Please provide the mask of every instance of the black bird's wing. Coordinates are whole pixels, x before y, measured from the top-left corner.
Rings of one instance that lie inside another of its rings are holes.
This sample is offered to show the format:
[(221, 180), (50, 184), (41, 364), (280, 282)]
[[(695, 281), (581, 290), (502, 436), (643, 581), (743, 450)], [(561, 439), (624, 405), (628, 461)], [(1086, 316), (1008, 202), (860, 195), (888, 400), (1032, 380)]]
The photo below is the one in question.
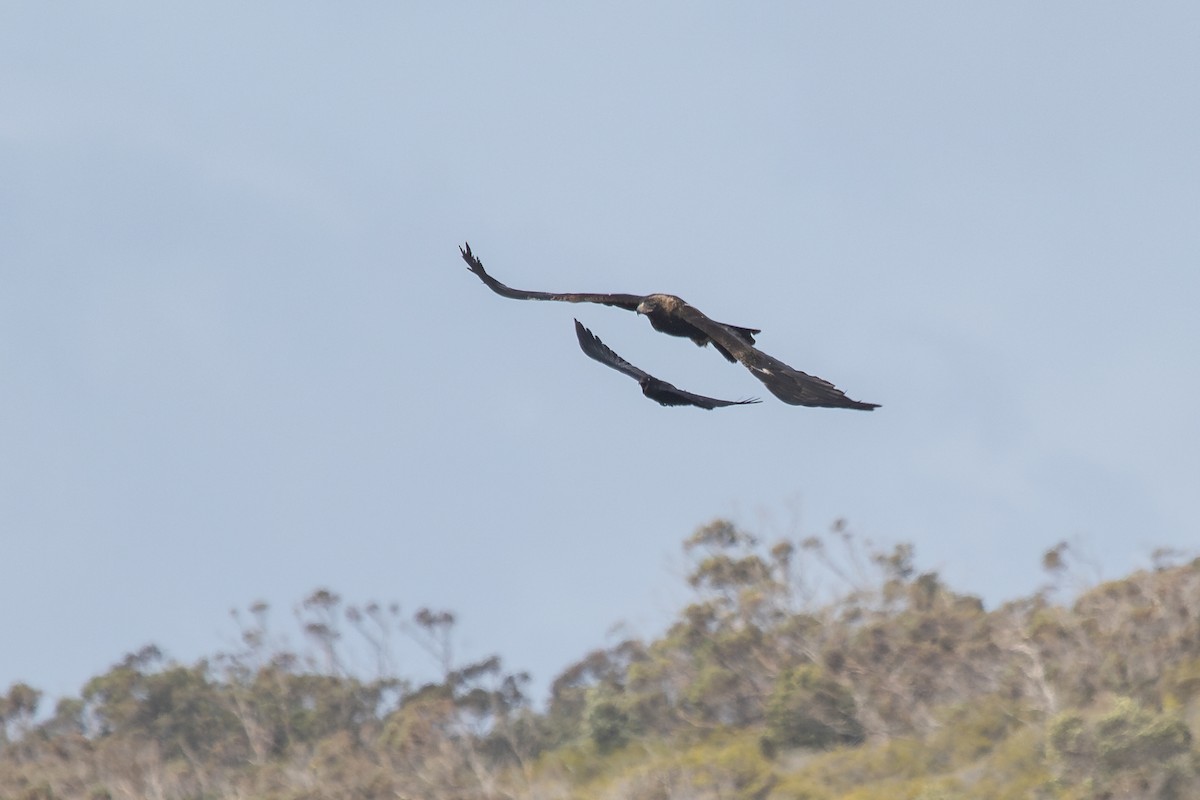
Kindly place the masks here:
[(630, 294), (575, 293), (553, 293), (514, 289), (509, 287), (497, 280), (486, 272), (480, 259), (473, 254), (468, 243), (460, 248), (460, 252), (469, 269), (486, 285), (496, 293), (507, 298), (525, 300), (559, 301), (577, 303), (595, 303), (618, 307), (628, 310), (634, 311), (645, 296)]
[(584, 353), (596, 360), (639, 381), (653, 378), (649, 374), (628, 362), (608, 347), (588, 329), (576, 319), (575, 326), (578, 340)]
[(685, 303), (678, 313), (685, 320), (706, 334), (713, 343), (729, 353), (740, 362), (778, 398), (784, 402), (793, 405), (871, 410), (880, 405), (852, 400), (830, 382), (795, 369), (758, 349), (720, 323), (714, 321), (695, 308)]
[(626, 361), (607, 346), (597, 337), (577, 320), (575, 320), (576, 332), (582, 351), (590, 357), (637, 380), (646, 396), (665, 406), (676, 406), (691, 405), (706, 409), (735, 405), (748, 404), (760, 402), (756, 399), (729, 401), (704, 396), (682, 390), (664, 381), (658, 379)]

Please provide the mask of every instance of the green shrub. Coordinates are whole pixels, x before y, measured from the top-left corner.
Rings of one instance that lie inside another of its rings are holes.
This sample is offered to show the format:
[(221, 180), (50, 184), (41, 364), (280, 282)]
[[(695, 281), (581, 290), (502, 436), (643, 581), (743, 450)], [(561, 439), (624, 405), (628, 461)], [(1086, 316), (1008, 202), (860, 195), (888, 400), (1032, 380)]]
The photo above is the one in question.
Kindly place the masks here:
[(855, 702), (848, 690), (825, 673), (822, 668), (811, 664), (788, 670), (780, 675), (767, 705), (766, 718), (766, 739), (776, 747), (824, 748), (861, 741), (864, 735), (862, 727), (855, 716)]

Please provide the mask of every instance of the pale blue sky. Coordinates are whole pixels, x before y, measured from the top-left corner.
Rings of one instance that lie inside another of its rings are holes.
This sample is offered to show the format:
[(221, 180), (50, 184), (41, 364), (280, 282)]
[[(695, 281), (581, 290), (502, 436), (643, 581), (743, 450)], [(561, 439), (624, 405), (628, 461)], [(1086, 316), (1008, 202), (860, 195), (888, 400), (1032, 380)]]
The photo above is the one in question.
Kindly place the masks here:
[[(1153, 547), (1196, 545), (1200, 438), (1193, 402), (1200, 393), (1200, 8), (1193, 3), (919, 3), (607, 4), (4, 4), (0, 22), (0, 689), (21, 678), (53, 694), (69, 693), (130, 650), (153, 641), (184, 662), (226, 647), (234, 632), (226, 610), (262, 598), (286, 610), (314, 588), (459, 612), (463, 655), (497, 653), (544, 684), (624, 621), (630, 632), (653, 636), (685, 598), (679, 542), (699, 524), (723, 515), (766, 537), (817, 533), (838, 517), (877, 542), (914, 541), (919, 564), (993, 604), (1035, 588), (1042, 551), (1075, 536), (1108, 578), (1145, 564)], [(509, 302), (492, 294), (464, 269), (455, 248), (468, 239), (499, 279), (526, 289), (678, 293), (718, 320), (762, 328), (762, 349), (884, 408), (868, 413), (790, 407), (773, 400), (747, 372), (614, 308)], [(722, 397), (764, 396), (763, 405), (720, 410), (664, 409), (642, 398), (635, 384), (578, 352), (574, 315), (630, 361), (686, 389)]]

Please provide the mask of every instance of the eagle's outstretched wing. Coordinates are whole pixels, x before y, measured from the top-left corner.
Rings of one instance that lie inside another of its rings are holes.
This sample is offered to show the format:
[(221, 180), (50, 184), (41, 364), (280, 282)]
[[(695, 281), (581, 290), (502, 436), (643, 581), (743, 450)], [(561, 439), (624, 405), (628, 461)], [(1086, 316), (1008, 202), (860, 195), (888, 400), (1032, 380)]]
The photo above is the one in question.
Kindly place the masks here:
[[(669, 295), (653, 295), (586, 293), (555, 293), (514, 289), (502, 283), (486, 272), (480, 259), (472, 252), (469, 243), (460, 246), (460, 252), (470, 271), (494, 292), (510, 299), (556, 301), (578, 303), (597, 303), (646, 314), (651, 326), (661, 332), (674, 336), (688, 338), (702, 347), (711, 341), (707, 335), (673, 313), (674, 305), (684, 301)], [(724, 324), (728, 329), (746, 342), (753, 343), (758, 329)], [(731, 362), (736, 360), (719, 344), (715, 347), (721, 355)]]
[(706, 334), (715, 345), (719, 345), (740, 362), (778, 398), (784, 402), (792, 405), (872, 410), (880, 405), (850, 399), (829, 381), (804, 373), (765, 353), (732, 332), (725, 326), (712, 320), (697, 309), (685, 303), (677, 312), (681, 318)]
[(557, 301), (577, 303), (595, 303), (619, 307), (633, 312), (644, 298), (642, 295), (590, 293), (553, 293), (513, 289), (500, 282), (486, 272), (480, 259), (472, 253), (469, 243), (465, 243), (459, 250), (469, 269), (497, 294), (511, 299)]
[(625, 360), (608, 347), (597, 337), (577, 320), (575, 320), (576, 332), (582, 351), (590, 357), (637, 380), (645, 396), (665, 406), (676, 406), (691, 405), (710, 410), (717, 407), (757, 403), (757, 399), (730, 401), (708, 397), (685, 391), (654, 377)]

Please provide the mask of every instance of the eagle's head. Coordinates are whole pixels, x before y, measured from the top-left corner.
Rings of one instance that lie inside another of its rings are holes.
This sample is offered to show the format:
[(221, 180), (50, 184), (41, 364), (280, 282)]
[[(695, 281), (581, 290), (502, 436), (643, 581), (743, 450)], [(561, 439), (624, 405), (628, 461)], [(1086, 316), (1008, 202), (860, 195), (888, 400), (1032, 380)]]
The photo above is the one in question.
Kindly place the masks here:
[(671, 295), (663, 294), (652, 294), (644, 297), (636, 309), (638, 313), (648, 315), (656, 313), (663, 314), (670, 314), (676, 312), (680, 303), (679, 299)]

